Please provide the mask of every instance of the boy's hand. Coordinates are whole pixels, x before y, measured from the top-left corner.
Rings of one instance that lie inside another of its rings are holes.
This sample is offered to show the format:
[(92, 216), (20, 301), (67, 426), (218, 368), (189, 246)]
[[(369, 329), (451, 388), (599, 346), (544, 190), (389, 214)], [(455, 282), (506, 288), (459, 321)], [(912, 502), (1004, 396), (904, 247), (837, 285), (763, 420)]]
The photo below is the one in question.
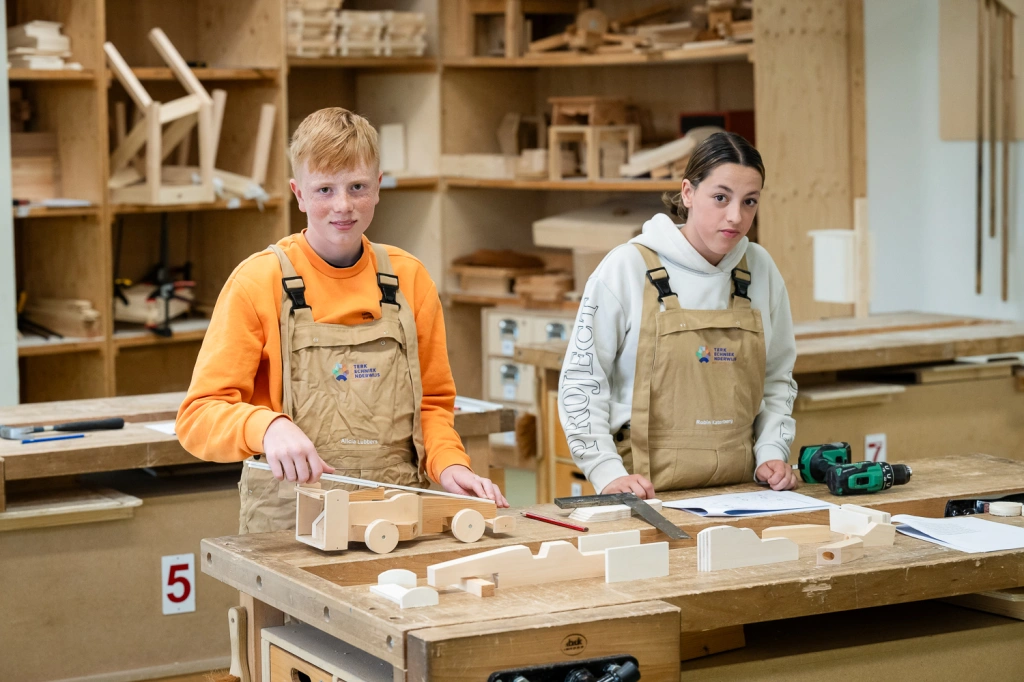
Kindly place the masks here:
[(287, 418), (279, 417), (272, 421), (264, 435), (263, 445), (267, 460), (275, 479), (301, 483), (313, 483), (318, 482), (322, 473), (333, 473), (334, 469), (320, 458), (313, 443), (300, 428)]
[(638, 474), (633, 474), (615, 479), (601, 490), (599, 494), (626, 493), (634, 493), (639, 499), (653, 499), (655, 495), (653, 484), (646, 478)]
[(761, 464), (755, 471), (755, 477), (758, 481), (767, 483), (772, 489), (778, 491), (795, 489), (798, 485), (797, 478), (791, 465), (781, 460), (770, 460)]
[(492, 500), (496, 503), (497, 507), (510, 507), (507, 501), (498, 488), (491, 480), (479, 476), (463, 465), (451, 465), (442, 471), (439, 482), (446, 491), (457, 494), (469, 495)]

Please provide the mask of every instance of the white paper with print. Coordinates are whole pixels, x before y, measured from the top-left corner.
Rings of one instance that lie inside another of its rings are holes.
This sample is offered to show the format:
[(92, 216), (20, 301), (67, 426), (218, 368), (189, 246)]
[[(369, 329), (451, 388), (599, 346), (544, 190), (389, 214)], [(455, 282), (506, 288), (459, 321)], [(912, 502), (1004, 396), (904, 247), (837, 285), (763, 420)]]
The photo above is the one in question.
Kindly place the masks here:
[(762, 490), (753, 492), (718, 495), (665, 502), (663, 506), (690, 512), (701, 516), (716, 517), (749, 517), (823, 510), (836, 506), (828, 502), (816, 499), (790, 491), (780, 491)]
[(971, 517), (927, 518), (908, 515), (897, 515), (892, 517), (892, 522), (900, 524), (896, 529), (900, 533), (949, 548), (968, 553), (977, 553), (1024, 549), (1024, 528), (1018, 526)]

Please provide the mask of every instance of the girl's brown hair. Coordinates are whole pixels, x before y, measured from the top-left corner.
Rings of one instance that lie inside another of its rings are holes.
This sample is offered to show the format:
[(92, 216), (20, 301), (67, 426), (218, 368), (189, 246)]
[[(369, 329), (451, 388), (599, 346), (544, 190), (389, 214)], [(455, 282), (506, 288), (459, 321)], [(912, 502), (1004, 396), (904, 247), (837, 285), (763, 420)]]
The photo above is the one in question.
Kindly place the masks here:
[[(765, 179), (765, 169), (759, 152), (744, 138), (738, 134), (723, 131), (711, 135), (698, 144), (690, 156), (683, 178), (688, 179), (694, 187), (698, 186), (714, 169), (723, 164), (732, 163), (752, 168), (758, 171), (762, 178), (762, 187)], [(688, 210), (683, 204), (681, 193), (664, 193), (662, 198), (671, 215), (685, 223), (688, 216)]]

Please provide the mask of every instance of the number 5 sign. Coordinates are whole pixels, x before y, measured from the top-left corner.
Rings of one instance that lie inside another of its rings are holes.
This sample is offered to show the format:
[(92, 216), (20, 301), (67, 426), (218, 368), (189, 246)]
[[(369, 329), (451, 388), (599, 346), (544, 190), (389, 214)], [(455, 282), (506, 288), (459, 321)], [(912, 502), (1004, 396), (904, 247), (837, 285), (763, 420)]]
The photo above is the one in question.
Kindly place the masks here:
[(184, 554), (182, 555), (170, 555), (162, 557), (161, 583), (163, 614), (168, 615), (195, 611), (195, 554)]

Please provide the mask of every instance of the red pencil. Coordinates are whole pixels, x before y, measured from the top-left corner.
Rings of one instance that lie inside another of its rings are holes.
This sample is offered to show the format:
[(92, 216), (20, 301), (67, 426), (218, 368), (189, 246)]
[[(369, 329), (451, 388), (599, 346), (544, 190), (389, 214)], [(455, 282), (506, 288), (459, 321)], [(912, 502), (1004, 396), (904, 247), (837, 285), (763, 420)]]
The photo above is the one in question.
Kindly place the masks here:
[(540, 515), (530, 512), (522, 512), (525, 517), (536, 520), (582, 532), (587, 532), (589, 527), (580, 526), (560, 520)]

